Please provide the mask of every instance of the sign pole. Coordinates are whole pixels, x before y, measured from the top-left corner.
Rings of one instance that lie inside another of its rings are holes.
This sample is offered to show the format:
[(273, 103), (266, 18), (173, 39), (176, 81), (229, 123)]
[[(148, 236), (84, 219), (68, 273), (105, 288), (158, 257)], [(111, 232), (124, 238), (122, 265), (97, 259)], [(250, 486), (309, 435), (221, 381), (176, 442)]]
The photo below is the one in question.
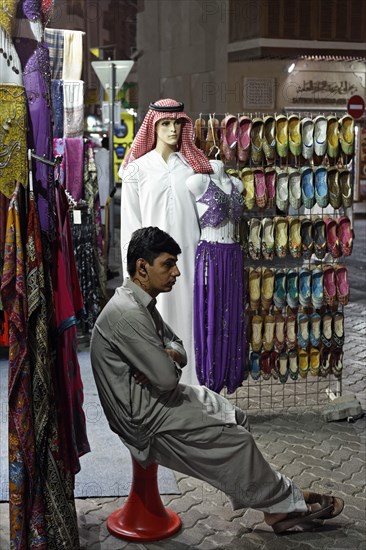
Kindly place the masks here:
[[(111, 194), (115, 184), (114, 177), (114, 149), (113, 145), (114, 129), (114, 114), (115, 92), (116, 83), (115, 66), (113, 62), (110, 63), (110, 79), (109, 102), (109, 181), (109, 190)], [(110, 205), (110, 215), (109, 219), (110, 223), (110, 240), (111, 246), (114, 246), (114, 201), (112, 201)]]

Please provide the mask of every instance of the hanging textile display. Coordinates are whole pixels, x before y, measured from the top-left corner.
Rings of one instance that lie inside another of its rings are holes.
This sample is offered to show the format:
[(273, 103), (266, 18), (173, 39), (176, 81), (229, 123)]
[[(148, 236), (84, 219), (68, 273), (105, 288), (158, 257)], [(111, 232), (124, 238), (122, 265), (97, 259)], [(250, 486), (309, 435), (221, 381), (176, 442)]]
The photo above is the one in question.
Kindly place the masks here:
[(10, 203), (6, 230), (4, 263), (1, 284), (2, 301), (9, 320), (9, 480), (11, 537), (14, 548), (29, 548), (28, 544), (41, 547), (45, 539), (45, 528), (43, 502), (37, 476), (37, 468), (33, 419), (32, 394), (32, 380), (27, 347), (27, 300), (24, 259), (18, 203), (20, 185), (18, 183)]
[(90, 333), (101, 310), (101, 303), (107, 300), (104, 290), (106, 286), (106, 273), (103, 255), (103, 243), (96, 168), (94, 156), (94, 147), (88, 140), (85, 144), (84, 161), (84, 175), (83, 182), (84, 198), (82, 206), (73, 201), (71, 208), (72, 234), (75, 252), (76, 264), (86, 312), (83, 322), (86, 330)]
[[(90, 450), (87, 438), (85, 418), (83, 411), (83, 388), (77, 354), (76, 327), (83, 307), (72, 245), (67, 202), (64, 196), (57, 202), (62, 189), (56, 191), (55, 174), (59, 177), (59, 161), (54, 161), (51, 104), (51, 69), (48, 49), (42, 37), (52, 10), (53, 0), (4, 0), (0, 7), (0, 98), (2, 106), (0, 114), (0, 323), (7, 313), (9, 332), (9, 490), (10, 545), (13, 550), (80, 548), (74, 500), (75, 475), (80, 468), (79, 457)], [(56, 254), (57, 268), (51, 271), (52, 254)], [(82, 184), (82, 160), (79, 180)], [(64, 300), (70, 290), (70, 301)], [(77, 116), (84, 110), (80, 105)]]

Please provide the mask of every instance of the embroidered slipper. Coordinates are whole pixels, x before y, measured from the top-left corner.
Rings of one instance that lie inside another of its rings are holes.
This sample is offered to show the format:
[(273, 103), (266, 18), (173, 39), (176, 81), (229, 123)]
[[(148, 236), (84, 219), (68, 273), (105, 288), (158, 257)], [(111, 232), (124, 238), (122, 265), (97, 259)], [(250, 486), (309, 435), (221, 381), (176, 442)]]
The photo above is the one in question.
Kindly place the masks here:
[(348, 208), (352, 206), (352, 200), (353, 202), (352, 193), (351, 174), (349, 170), (345, 168), (341, 168), (339, 171), (339, 182), (340, 190), (341, 194), (342, 204), (344, 208)]
[(315, 203), (315, 196), (314, 177), (314, 173), (312, 168), (308, 166), (303, 166), (301, 169), (301, 180), (302, 198), (302, 202), (306, 209), (312, 209)]
[(339, 179), (339, 172), (338, 168), (334, 167), (329, 167), (328, 169), (327, 182), (329, 191), (330, 205), (336, 210), (340, 208), (342, 204), (342, 200), (340, 184)]
[(272, 351), (274, 345), (275, 325), (275, 318), (274, 316), (269, 314), (265, 316), (264, 323), (263, 338), (263, 342), (262, 340), (264, 350), (268, 352)]
[(243, 192), (244, 198), (244, 203), (246, 208), (250, 210), (254, 208), (255, 204), (255, 184), (254, 173), (251, 167), (246, 167), (241, 170), (241, 175), (240, 175), (244, 188)]
[(247, 162), (249, 158), (250, 150), (250, 136), (252, 125), (252, 121), (249, 117), (245, 116), (241, 116), (238, 121), (238, 135), (237, 152), (238, 160), (241, 162)]
[(267, 260), (272, 260), (274, 256), (275, 249), (274, 232), (274, 227), (273, 218), (263, 218), (261, 224), (262, 222), (262, 234), (261, 249), (263, 258)]
[(314, 121), (310, 118), (306, 117), (301, 120), (301, 128), (302, 150), (302, 154), (305, 159), (309, 159), (312, 158), (314, 150)]
[(313, 505), (315, 509), (310, 508), (310, 504), (308, 512), (299, 512), (289, 513), (285, 519), (278, 522), (272, 525), (272, 528), (275, 533), (278, 534), (282, 533), (302, 523), (310, 521), (314, 519), (320, 519), (324, 518), (324, 515), (329, 514), (333, 508), (331, 500), (325, 496), (321, 496), (321, 498)]
[(263, 146), (263, 150), (267, 163), (269, 164), (273, 163), (275, 159), (276, 145), (276, 140), (275, 136), (276, 130), (276, 126), (275, 119), (272, 115), (264, 116), (264, 125)]
[(238, 136), (238, 123), (237, 118), (233, 115), (229, 114), (221, 121), (221, 143), (223, 152), (226, 160), (231, 161), (235, 159), (236, 153), (237, 144)]
[(353, 154), (354, 150), (354, 119), (349, 115), (344, 115), (339, 121), (339, 140), (342, 152), (348, 156)]
[(277, 167), (276, 189), (275, 198), (276, 205), (279, 210), (286, 212), (288, 208), (289, 202), (289, 191), (288, 184), (289, 174), (287, 170), (288, 169)]
[(338, 234), (338, 227), (337, 220), (331, 217), (327, 217), (324, 221), (326, 225), (327, 248), (333, 258), (339, 258), (342, 254)]
[(283, 158), (287, 156), (289, 144), (288, 141), (288, 121), (287, 116), (281, 114), (276, 117), (276, 147), (277, 153), (279, 157)]
[(301, 189), (301, 174), (299, 170), (295, 168), (289, 168), (288, 189), (289, 187), (289, 202), (291, 207), (298, 209), (301, 207), (302, 200)]
[(251, 135), (251, 159), (254, 164), (259, 164), (262, 162), (263, 154), (263, 145), (264, 125), (264, 121), (260, 118), (254, 118), (252, 122)]
[(311, 219), (307, 218), (301, 218), (301, 234), (302, 254), (305, 259), (310, 259), (314, 251), (314, 230), (313, 225)]
[(314, 150), (315, 154), (319, 157), (323, 157), (325, 155), (327, 148), (327, 121), (324, 115), (318, 115), (314, 120)]
[(205, 147), (205, 151), (208, 158), (215, 159), (215, 155), (219, 152), (219, 123), (218, 119), (214, 118), (210, 115), (207, 125), (207, 131)]
[(301, 135), (301, 124), (300, 119), (298, 115), (290, 115), (288, 119), (288, 139), (290, 152), (296, 157), (300, 155), (302, 150)]
[(262, 270), (261, 293), (261, 305), (264, 310), (268, 311), (272, 305), (273, 301), (274, 287), (275, 276), (275, 272), (270, 268), (263, 267)]
[(338, 156), (339, 148), (339, 121), (335, 115), (331, 115), (327, 117), (327, 153), (329, 158), (335, 158)]
[(255, 193), (255, 200), (258, 208), (265, 208), (267, 203), (267, 190), (265, 182), (265, 177), (263, 168), (254, 168)]
[(276, 178), (277, 176), (276, 169), (273, 165), (265, 168), (265, 178), (267, 193), (267, 203), (266, 208), (269, 209), (273, 208), (275, 199), (276, 189)]
[(205, 139), (206, 123), (205, 118), (204, 120), (201, 116), (195, 121), (194, 132), (194, 142), (197, 148), (201, 149), (199, 150), (205, 151)]

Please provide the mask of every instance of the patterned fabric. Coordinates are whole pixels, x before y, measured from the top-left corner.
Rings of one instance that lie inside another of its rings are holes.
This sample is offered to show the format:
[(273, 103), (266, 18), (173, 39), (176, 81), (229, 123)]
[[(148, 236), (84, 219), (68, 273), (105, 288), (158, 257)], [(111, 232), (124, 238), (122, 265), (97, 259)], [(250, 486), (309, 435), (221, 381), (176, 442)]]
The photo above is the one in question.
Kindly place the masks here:
[(17, 0), (1, 0), (0, 7), (0, 25), (5, 31), (10, 37), (12, 33), (12, 21), (15, 15), (17, 6)]
[[(179, 146), (179, 152), (181, 152), (195, 172), (200, 173), (211, 173), (213, 170), (205, 154), (194, 145), (193, 140), (193, 124), (191, 119), (183, 112), (159, 112), (149, 109), (139, 130), (136, 135), (131, 147), (121, 167), (124, 168), (131, 162), (139, 158), (152, 150), (155, 146), (155, 126), (156, 122), (164, 118), (177, 119), (183, 119), (181, 142)], [(155, 102), (156, 105), (166, 107), (180, 105), (177, 101), (170, 99), (163, 99)]]
[(45, 41), (49, 49), (51, 71), (51, 75), (53, 79), (62, 79), (63, 64), (64, 46), (64, 31), (62, 30), (45, 28)]
[(210, 179), (208, 187), (206, 191), (201, 198), (196, 201), (206, 205), (209, 207), (200, 218), (200, 224), (201, 228), (209, 227), (215, 227), (225, 222), (232, 221), (240, 221), (243, 211), (244, 200), (242, 195), (236, 187), (232, 183), (232, 188), (231, 195), (227, 194)]
[(82, 138), (65, 138), (64, 143), (65, 141), (65, 189), (72, 195), (73, 199), (77, 202), (84, 198), (83, 177), (84, 155), (84, 143)]
[(101, 213), (99, 197), (99, 188), (97, 176), (97, 171), (95, 157), (94, 146), (91, 141), (88, 141), (85, 146), (84, 175), (84, 181), (85, 199), (93, 214), (93, 223), (95, 235), (93, 241), (96, 242), (97, 268), (102, 289), (106, 288), (106, 269), (103, 254), (103, 229), (101, 221)]
[(54, 322), (57, 335), (55, 367), (56, 377), (56, 395), (60, 397), (59, 405), (65, 436), (63, 450), (68, 470), (74, 474), (80, 469), (79, 456), (90, 451), (86, 430), (85, 416), (82, 408), (83, 400), (83, 387), (77, 355), (76, 325), (84, 312), (82, 296), (80, 290), (73, 249), (67, 201), (64, 189), (59, 186), (56, 191), (57, 217), (57, 238), (52, 250), (53, 257), (52, 264), (52, 275), (54, 294), (55, 317)]
[(52, 80), (51, 89), (52, 102), (53, 112), (53, 134), (54, 138), (62, 138), (64, 129), (64, 110), (63, 87), (63, 80)]
[(65, 139), (61, 138), (54, 138), (53, 149), (54, 156), (60, 155), (63, 157), (61, 164), (57, 167), (55, 167), (54, 174), (54, 179), (59, 182), (64, 187), (65, 179)]
[(73, 138), (82, 137), (84, 132), (84, 81), (64, 81), (64, 137), (69, 138)]
[(41, 495), (37, 474), (31, 392), (31, 380), (29, 359), (27, 353), (27, 300), (25, 279), (24, 255), (21, 235), (18, 199), (20, 184), (18, 183), (10, 203), (7, 222), (3, 274), (1, 282), (2, 300), (9, 319), (9, 379), (8, 384), (9, 406), (9, 503), (11, 548), (21, 550), (33, 547), (45, 549), (45, 528)]
[[(23, 79), (27, 97), (29, 118), (28, 123), (28, 137), (27, 141), (28, 147), (34, 150), (38, 156), (51, 160), (52, 156), (52, 132), (50, 86), (51, 85), (49, 55), (47, 47), (33, 40), (25, 38), (19, 38), (16, 42), (16, 48), (20, 58), (23, 70)], [(55, 204), (53, 178), (53, 169), (48, 165), (39, 161), (34, 161), (34, 188), (36, 195), (39, 216), (42, 230), (53, 235), (55, 228)]]
[(102, 235), (102, 229), (101, 225), (97, 223), (96, 208), (96, 203), (98, 195), (98, 185), (96, 175), (96, 169), (93, 151), (93, 147), (89, 141), (85, 148), (84, 173), (84, 184), (85, 200), (87, 204), (87, 208), (81, 211), (81, 224), (72, 223), (72, 234), (75, 253), (76, 265), (86, 313), (84, 320), (84, 325), (87, 331), (90, 333), (101, 310), (101, 302), (106, 299), (105, 291), (106, 287), (106, 271), (102, 254), (102, 250), (97, 245), (98, 241), (101, 241)]
[(194, 329), (196, 366), (198, 381), (202, 384), (218, 393), (226, 386), (228, 393), (233, 393), (242, 382), (244, 377), (245, 363), (244, 305), (243, 266), (243, 254), (239, 243), (225, 244), (201, 241), (197, 247), (194, 289)]
[(64, 30), (64, 55), (62, 79), (69, 81), (77, 81), (81, 79), (83, 58), (83, 31), (78, 31)]
[(1, 106), (0, 113), (0, 191), (10, 199), (15, 190), (16, 180), (25, 186), (27, 185), (28, 172), (27, 159), (26, 126), (26, 104), (25, 91), (23, 86), (9, 85), (4, 85), (0, 84), (0, 102)]
[[(76, 515), (73, 500), (74, 475), (67, 468), (68, 458), (64, 459), (61, 451), (65, 437), (63, 430), (59, 428), (58, 424), (54, 383), (54, 368), (52, 363), (48, 329), (53, 303), (52, 290), (48, 281), (48, 273), (44, 266), (40, 226), (33, 193), (29, 195), (29, 213), (27, 235), (27, 283), (28, 305), (28, 341), (32, 378), (32, 388), (34, 424), (37, 460), (40, 472), (45, 511), (45, 517), (48, 527), (46, 548), (79, 548)], [(46, 252), (48, 247), (43, 242)]]

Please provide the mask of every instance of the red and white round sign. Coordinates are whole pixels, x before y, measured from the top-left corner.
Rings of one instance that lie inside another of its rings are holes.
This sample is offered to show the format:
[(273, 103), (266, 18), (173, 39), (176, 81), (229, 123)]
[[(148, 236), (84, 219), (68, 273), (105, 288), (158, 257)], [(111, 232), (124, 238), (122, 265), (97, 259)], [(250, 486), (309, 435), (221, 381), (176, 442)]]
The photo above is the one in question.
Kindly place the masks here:
[(365, 109), (365, 102), (364, 100), (361, 96), (357, 95), (353, 95), (348, 101), (347, 106), (347, 110), (349, 114), (350, 115), (354, 118), (356, 119), (362, 117), (364, 113)]

